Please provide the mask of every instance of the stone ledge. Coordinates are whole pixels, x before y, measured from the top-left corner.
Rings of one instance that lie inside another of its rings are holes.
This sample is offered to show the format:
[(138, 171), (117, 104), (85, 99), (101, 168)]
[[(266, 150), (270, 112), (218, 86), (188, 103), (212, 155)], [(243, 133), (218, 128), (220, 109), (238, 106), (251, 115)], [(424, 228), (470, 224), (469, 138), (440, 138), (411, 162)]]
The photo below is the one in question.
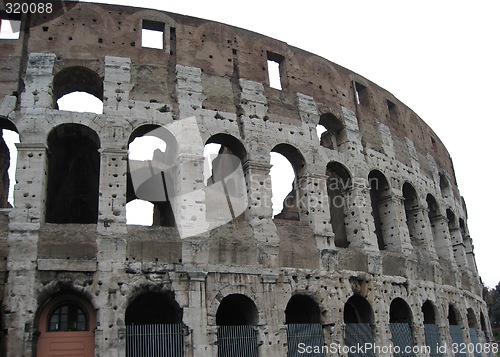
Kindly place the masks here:
[(38, 271), (64, 271), (87, 272), (95, 272), (97, 269), (97, 262), (94, 260), (81, 260), (59, 259), (37, 259)]

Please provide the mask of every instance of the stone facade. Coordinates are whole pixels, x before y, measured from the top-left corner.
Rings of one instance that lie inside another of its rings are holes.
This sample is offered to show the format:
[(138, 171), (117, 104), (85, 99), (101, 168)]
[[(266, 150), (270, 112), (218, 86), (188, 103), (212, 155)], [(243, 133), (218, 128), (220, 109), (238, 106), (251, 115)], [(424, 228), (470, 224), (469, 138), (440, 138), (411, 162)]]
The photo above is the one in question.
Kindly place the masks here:
[[(0, 264), (4, 353), (9, 356), (34, 356), (43, 334), (42, 313), (56, 296), (77, 296), (91, 304), (95, 314), (95, 356), (126, 356), (126, 325), (134, 302), (141, 302), (141, 296), (164, 296), (183, 323), (185, 356), (217, 356), (218, 325), (224, 325), (221, 307), (233, 296), (245, 311), (255, 307), (255, 316), (244, 321), (257, 329), (258, 356), (283, 356), (287, 354), (287, 321), (295, 320), (289, 304), (293, 296), (304, 296), (319, 310), (318, 320), (322, 327), (324, 342), (345, 345), (348, 303), (354, 297), (368, 303), (373, 341), (382, 347), (395, 343), (389, 324), (407, 320), (414, 346), (425, 345), (425, 306), (431, 305), (441, 342), (451, 344), (450, 325), (459, 325), (463, 343), (475, 342), (472, 329), (483, 344), (492, 337), (468, 228), (465, 205), (459, 193), (449, 153), (434, 132), (412, 111), (390, 93), (361, 76), (324, 59), (265, 36), (218, 23), (154, 10), (82, 3), (37, 26), (25, 16), (20, 40), (0, 40), (0, 116), (3, 128), (16, 129), (20, 135), (15, 190), (15, 207), (2, 210), (0, 248), (5, 263)], [(176, 196), (160, 204), (155, 202), (155, 223), (150, 227), (126, 225), (126, 203), (135, 198), (126, 151), (132, 139), (158, 127), (166, 127), (176, 142), (178, 163), (171, 180), (176, 192), (196, 192), (187, 202)], [(203, 144), (217, 143), (241, 160), (246, 207), (224, 223), (212, 208), (224, 205), (210, 196), (203, 180)], [(270, 197), (270, 152), (279, 152), (291, 162), (296, 174), (295, 186), (282, 213), (273, 219)], [(56, 100), (73, 91), (85, 91), (103, 100), (103, 114), (58, 111)], [(163, 33), (163, 49), (141, 47), (141, 28), (154, 29)], [(279, 62), (281, 89), (269, 87), (268, 61)], [(176, 124), (194, 116), (196, 126), (190, 129)], [(327, 130), (319, 140), (315, 130), (319, 124)], [(4, 169), (5, 148), (0, 147)], [(397, 308), (402, 300), (407, 308)]]

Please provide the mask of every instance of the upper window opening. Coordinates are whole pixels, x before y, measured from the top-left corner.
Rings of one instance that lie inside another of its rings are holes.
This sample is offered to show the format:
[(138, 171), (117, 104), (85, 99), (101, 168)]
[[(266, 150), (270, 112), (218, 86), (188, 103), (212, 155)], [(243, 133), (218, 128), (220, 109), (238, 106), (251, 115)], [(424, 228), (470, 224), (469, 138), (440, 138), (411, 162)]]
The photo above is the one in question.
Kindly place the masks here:
[(389, 113), (389, 116), (391, 120), (395, 120), (398, 118), (398, 114), (396, 105), (392, 102), (389, 100), (387, 100), (387, 105)]
[(357, 82), (354, 82), (354, 86), (356, 102), (359, 105), (367, 105), (369, 101), (368, 100), (368, 92), (367, 88), (363, 85)]
[(50, 316), (49, 321), (48, 332), (58, 332), (81, 331), (88, 331), (88, 327), (87, 316), (83, 309), (74, 303), (66, 303), (61, 305), (54, 310)]
[(143, 20), (142, 27), (142, 47), (148, 48), (159, 49), (164, 49), (164, 43), (165, 23), (149, 20)]
[(321, 115), (317, 128), (318, 137), (320, 140), (320, 145), (333, 150), (338, 148), (347, 141), (347, 138), (345, 128), (343, 124), (337, 117), (330, 113), (325, 114)]
[(103, 102), (95, 96), (88, 93), (82, 92), (73, 92), (63, 96), (57, 100), (57, 105), (59, 109), (63, 111), (82, 112), (87, 112), (99, 114), (103, 114)]
[(91, 112), (101, 114), (103, 105), (103, 81), (97, 73), (85, 67), (76, 66), (63, 69), (54, 76), (53, 87), (53, 105), (55, 109), (82, 112)]
[(21, 21), (17, 20), (0, 19), (0, 39), (19, 39), (20, 35)]
[(46, 222), (51, 223), (77, 223), (84, 224), (97, 222), (98, 214), (100, 157), (99, 151), (100, 145), (99, 136), (91, 129), (81, 124), (62, 124), (52, 130), (48, 137), (48, 176), (46, 210)]
[(168, 190), (173, 188), (173, 182), (167, 171), (162, 171), (153, 175), (152, 176), (151, 169), (154, 165), (161, 165), (166, 162), (169, 154), (169, 147), (164, 136), (166, 133), (160, 127), (153, 125), (145, 125), (135, 130), (132, 134), (129, 140), (129, 168), (127, 176), (127, 190), (126, 223), (130, 224), (148, 226), (164, 226), (175, 227), (175, 219), (168, 195)]
[(280, 90), (283, 88), (282, 78), (283, 66), (284, 57), (280, 55), (274, 53), (268, 52), (267, 55), (267, 67), (268, 71), (269, 83), (270, 87)]
[(270, 174), (271, 178), (273, 214), (275, 218), (290, 220), (300, 220), (299, 207), (300, 201), (298, 195), (298, 179), (302, 176), (305, 171), (305, 160), (299, 150), (288, 144), (279, 144), (272, 149), (271, 156), (271, 164), (272, 166)]
[(14, 206), (14, 192), (15, 176), (17, 160), (17, 148), (15, 144), (20, 142), (17, 130), (13, 124), (8, 119), (0, 119), (0, 158), (3, 163), (0, 167), (0, 208), (8, 208)]

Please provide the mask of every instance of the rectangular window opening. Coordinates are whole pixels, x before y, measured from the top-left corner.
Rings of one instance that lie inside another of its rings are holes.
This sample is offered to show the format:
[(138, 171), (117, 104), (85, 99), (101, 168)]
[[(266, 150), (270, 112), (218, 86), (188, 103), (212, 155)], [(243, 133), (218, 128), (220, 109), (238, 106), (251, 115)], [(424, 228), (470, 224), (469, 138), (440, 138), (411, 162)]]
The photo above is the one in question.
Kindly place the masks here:
[(20, 35), (21, 21), (19, 20), (0, 19), (0, 39), (19, 39)]
[(267, 65), (269, 81), (269, 86), (275, 89), (282, 90), (282, 79), (281, 81), (283, 66), (282, 68), (284, 57), (280, 55), (274, 53), (268, 52), (267, 57)]
[(395, 104), (389, 100), (387, 100), (387, 105), (389, 113), (389, 116), (391, 120), (397, 120), (397, 108)]
[(356, 103), (359, 105), (367, 105), (368, 103), (368, 97), (367, 90), (365, 86), (357, 82), (354, 82), (355, 95)]
[(165, 27), (165, 23), (149, 20), (143, 20), (141, 37), (142, 47), (148, 48), (159, 49), (164, 49)]

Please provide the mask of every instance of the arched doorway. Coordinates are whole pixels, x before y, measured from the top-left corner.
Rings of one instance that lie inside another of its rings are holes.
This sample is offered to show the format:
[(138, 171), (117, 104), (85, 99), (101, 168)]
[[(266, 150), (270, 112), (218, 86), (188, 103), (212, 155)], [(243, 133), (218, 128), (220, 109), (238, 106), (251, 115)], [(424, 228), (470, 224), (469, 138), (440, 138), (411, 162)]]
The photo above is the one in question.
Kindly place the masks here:
[(401, 298), (396, 298), (391, 302), (390, 309), (390, 328), (393, 346), (398, 346), (399, 352), (398, 354), (396, 350), (393, 357), (414, 357), (415, 355), (411, 351), (414, 345), (413, 341), (412, 320), (412, 313), (410, 308), (406, 302)]
[(324, 346), (323, 328), (321, 322), (321, 313), (318, 305), (310, 296), (297, 294), (291, 297), (287, 305), (285, 312), (285, 322), (287, 326), (288, 356), (293, 357), (301, 356), (308, 357), (323, 357), (324, 353), (308, 353), (304, 354), (299, 351), (299, 345), (312, 346)]
[(258, 322), (258, 312), (257, 308), (252, 300), (246, 296), (241, 294), (231, 294), (222, 299), (216, 314), (216, 323), (218, 326), (217, 338), (218, 352), (218, 357), (228, 357), (232, 356), (245, 357), (258, 357), (257, 344), (257, 335), (256, 326)]
[(157, 357), (180, 357), (184, 356), (184, 338), (182, 320), (183, 313), (182, 309), (175, 300), (173, 292), (147, 292), (140, 295), (133, 300), (127, 308), (125, 315), (126, 333), (126, 357), (133, 357), (154, 356)]
[(357, 352), (358, 347), (361, 347), (374, 344), (372, 328), (373, 320), (373, 311), (368, 301), (364, 297), (357, 295), (352, 295), (347, 301), (344, 306), (343, 316), (345, 327), (345, 335), (344, 337), (345, 345), (350, 347), (350, 350), (348, 354), (349, 357), (359, 357), (363, 356), (374, 357), (375, 355), (372, 351), (366, 350), (364, 354)]
[(96, 326), (95, 312), (91, 304), (86, 300), (76, 295), (70, 294), (65, 294), (54, 297), (50, 300), (43, 309), (40, 316), (38, 328), (40, 334), (37, 343), (37, 357), (62, 356), (73, 356), (90, 357), (94, 356), (95, 348), (94, 330)]

